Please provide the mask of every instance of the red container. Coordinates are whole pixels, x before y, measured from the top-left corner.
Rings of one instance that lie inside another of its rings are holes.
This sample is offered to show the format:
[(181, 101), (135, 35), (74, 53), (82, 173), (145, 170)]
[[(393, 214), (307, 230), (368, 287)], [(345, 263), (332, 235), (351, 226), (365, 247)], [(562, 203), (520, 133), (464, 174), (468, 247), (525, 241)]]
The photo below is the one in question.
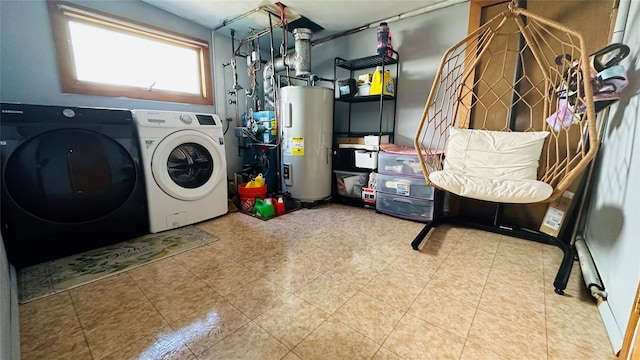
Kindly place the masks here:
[(267, 186), (263, 185), (262, 187), (250, 188), (246, 188), (246, 183), (242, 183), (238, 185), (238, 193), (240, 197), (240, 207), (242, 212), (251, 213), (254, 206), (256, 198), (264, 199), (267, 194)]

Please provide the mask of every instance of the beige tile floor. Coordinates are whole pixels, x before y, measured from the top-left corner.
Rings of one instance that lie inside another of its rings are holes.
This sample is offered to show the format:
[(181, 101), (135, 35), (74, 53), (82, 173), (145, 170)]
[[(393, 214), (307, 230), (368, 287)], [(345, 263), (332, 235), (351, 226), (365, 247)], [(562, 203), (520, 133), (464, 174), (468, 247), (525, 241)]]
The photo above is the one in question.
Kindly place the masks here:
[(408, 244), (424, 225), (379, 214), (375, 211), (332, 204), (312, 209), (303, 209), (265, 222), (237, 212), (197, 225), (220, 239), (210, 244), (133, 270), (20, 306), (22, 359), (280, 359), (291, 360), (372, 359), (615, 359), (593, 299), (587, 294), (576, 262), (564, 297), (555, 294), (552, 285), (562, 252), (551, 246), (470, 229), (441, 226), (431, 233), (420, 251), (413, 251)]

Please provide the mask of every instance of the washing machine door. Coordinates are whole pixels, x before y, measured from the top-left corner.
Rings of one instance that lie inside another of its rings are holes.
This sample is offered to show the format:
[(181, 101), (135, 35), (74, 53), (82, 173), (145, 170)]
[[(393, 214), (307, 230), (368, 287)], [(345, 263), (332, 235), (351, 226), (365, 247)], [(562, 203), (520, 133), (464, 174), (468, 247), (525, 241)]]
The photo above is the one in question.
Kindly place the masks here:
[(206, 134), (195, 130), (181, 130), (166, 137), (158, 144), (152, 158), (151, 168), (154, 179), (157, 184), (165, 193), (179, 200), (191, 201), (201, 199), (207, 196), (219, 186), (223, 179), (223, 175), (226, 171), (226, 167), (223, 146)]

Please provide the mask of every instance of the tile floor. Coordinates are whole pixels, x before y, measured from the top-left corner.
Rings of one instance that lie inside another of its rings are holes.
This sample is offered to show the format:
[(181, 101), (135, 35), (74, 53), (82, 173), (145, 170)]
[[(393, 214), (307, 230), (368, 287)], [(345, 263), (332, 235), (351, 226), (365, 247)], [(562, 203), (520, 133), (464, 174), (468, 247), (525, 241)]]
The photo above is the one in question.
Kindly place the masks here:
[(408, 244), (423, 226), (363, 209), (333, 204), (312, 209), (303, 209), (265, 222), (237, 212), (197, 225), (220, 238), (211, 244), (121, 274), (20, 306), (21, 342), (22, 359), (282, 359), (287, 360), (376, 359), (615, 359), (593, 299), (586, 293), (577, 262), (564, 297), (554, 293), (552, 284), (562, 252), (555, 247), (475, 230), (442, 226), (434, 230), (418, 251), (413, 251)]

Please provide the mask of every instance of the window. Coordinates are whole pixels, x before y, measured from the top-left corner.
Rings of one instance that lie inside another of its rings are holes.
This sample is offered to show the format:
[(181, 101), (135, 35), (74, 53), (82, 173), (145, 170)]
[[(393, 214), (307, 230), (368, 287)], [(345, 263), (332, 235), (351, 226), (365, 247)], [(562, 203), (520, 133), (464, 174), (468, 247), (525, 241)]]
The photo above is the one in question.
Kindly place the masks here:
[(203, 40), (127, 19), (103, 13), (73, 4), (52, 0), (48, 4), (62, 89), (66, 93), (119, 97), (209, 105), (213, 104), (210, 63), (209, 43)]

